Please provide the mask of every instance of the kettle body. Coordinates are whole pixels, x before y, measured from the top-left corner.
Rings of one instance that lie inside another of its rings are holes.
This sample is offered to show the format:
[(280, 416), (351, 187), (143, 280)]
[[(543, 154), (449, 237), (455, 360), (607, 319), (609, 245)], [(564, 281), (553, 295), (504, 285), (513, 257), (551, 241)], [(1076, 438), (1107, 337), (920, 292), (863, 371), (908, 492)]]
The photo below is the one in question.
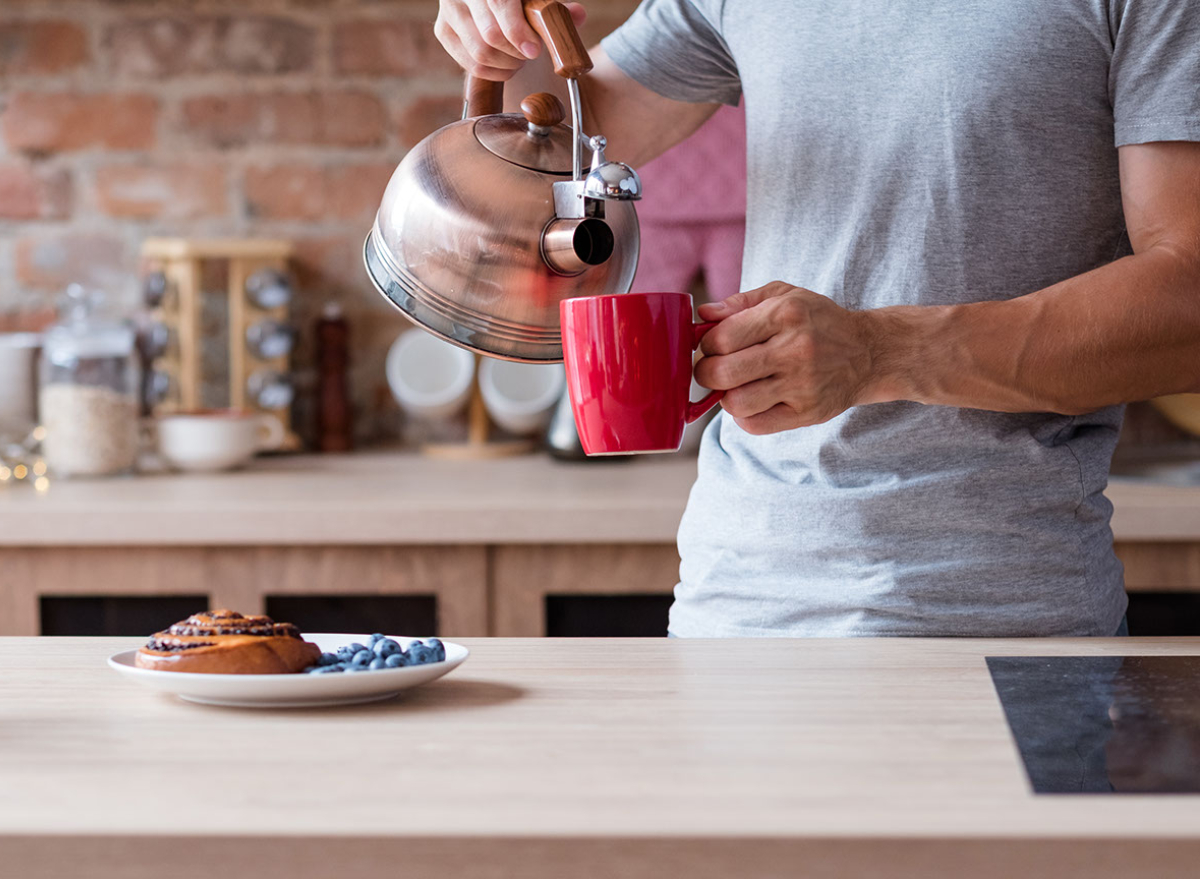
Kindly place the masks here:
[[(602, 219), (612, 236), (611, 252), (604, 261), (573, 274), (554, 269), (544, 253), (543, 238), (556, 217), (553, 183), (572, 181), (571, 161), (564, 148), (544, 156), (545, 169), (527, 167), (482, 146), (477, 128), (507, 128), (518, 137), (547, 137), (526, 131), (534, 125), (517, 113), (463, 119), (432, 134), (410, 151), (391, 178), (363, 252), (369, 275), (379, 292), (413, 321), (446, 340), (482, 354), (517, 361), (545, 363), (562, 361), (558, 302), (570, 297), (628, 292), (636, 269), (640, 232), (632, 201), (604, 201)], [(557, 141), (569, 144), (570, 130), (562, 125)]]

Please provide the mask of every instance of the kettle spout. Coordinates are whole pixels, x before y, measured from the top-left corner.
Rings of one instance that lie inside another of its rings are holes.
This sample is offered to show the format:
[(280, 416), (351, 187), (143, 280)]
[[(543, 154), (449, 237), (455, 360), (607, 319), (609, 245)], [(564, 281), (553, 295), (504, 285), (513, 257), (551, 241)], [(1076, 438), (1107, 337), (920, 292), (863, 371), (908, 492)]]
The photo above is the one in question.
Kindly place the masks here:
[(566, 219), (558, 217), (549, 223), (543, 232), (541, 242), (542, 257), (548, 266), (558, 274), (568, 276), (578, 275), (589, 268), (603, 264), (611, 257), (615, 244), (614, 236), (606, 221), (593, 217)]

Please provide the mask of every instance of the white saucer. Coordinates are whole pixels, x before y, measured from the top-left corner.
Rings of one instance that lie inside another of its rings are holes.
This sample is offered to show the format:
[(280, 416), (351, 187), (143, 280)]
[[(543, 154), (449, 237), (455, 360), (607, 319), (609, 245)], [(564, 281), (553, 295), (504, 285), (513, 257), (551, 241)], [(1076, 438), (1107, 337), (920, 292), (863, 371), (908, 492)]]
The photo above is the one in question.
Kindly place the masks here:
[[(187, 701), (218, 706), (276, 708), (344, 705), (388, 699), (402, 691), (437, 679), (460, 665), (469, 655), (467, 648), (451, 642), (444, 642), (446, 660), (421, 665), (353, 673), (252, 675), (172, 672), (143, 669), (134, 665), (136, 650), (123, 651), (108, 658), (109, 666), (137, 683), (175, 695)], [(317, 633), (303, 636), (326, 652), (334, 652), (340, 647), (357, 642), (367, 645), (370, 635)], [(390, 636), (407, 648), (413, 637)]]

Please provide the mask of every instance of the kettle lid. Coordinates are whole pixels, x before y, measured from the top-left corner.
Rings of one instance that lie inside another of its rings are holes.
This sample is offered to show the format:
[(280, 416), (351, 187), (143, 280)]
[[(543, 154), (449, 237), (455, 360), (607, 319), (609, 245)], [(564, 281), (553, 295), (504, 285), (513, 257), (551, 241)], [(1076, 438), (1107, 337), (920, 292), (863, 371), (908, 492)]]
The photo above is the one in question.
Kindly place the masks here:
[(566, 115), (563, 105), (553, 94), (539, 93), (526, 97), (521, 103), (522, 114), (499, 114), (477, 117), (474, 129), (475, 137), (484, 148), (501, 158), (530, 170), (557, 175), (571, 175), (573, 158), (571, 129), (561, 124)]

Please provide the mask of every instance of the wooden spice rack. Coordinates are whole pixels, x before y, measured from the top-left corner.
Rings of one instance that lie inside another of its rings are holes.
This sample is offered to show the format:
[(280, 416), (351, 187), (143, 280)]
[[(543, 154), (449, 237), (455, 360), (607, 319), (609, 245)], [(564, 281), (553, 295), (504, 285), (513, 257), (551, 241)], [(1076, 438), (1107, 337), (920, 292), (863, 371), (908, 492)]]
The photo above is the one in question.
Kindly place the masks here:
[(173, 341), (154, 366), (169, 376), (169, 394), (154, 408), (162, 412), (203, 409), (201, 396), (202, 374), (202, 262), (211, 260), (225, 263), (228, 306), (229, 407), (261, 411), (277, 419), (284, 429), (283, 451), (299, 449), (300, 441), (292, 429), (290, 407), (266, 410), (251, 399), (246, 389), (252, 373), (270, 369), (284, 375), (289, 374), (289, 355), (261, 359), (249, 350), (246, 330), (257, 321), (272, 320), (287, 323), (287, 303), (264, 309), (249, 299), (246, 282), (257, 272), (268, 269), (286, 275), (293, 247), (290, 241), (271, 239), (221, 239), (149, 238), (142, 244), (142, 260), (164, 273), (168, 290), (150, 316), (166, 325)]

